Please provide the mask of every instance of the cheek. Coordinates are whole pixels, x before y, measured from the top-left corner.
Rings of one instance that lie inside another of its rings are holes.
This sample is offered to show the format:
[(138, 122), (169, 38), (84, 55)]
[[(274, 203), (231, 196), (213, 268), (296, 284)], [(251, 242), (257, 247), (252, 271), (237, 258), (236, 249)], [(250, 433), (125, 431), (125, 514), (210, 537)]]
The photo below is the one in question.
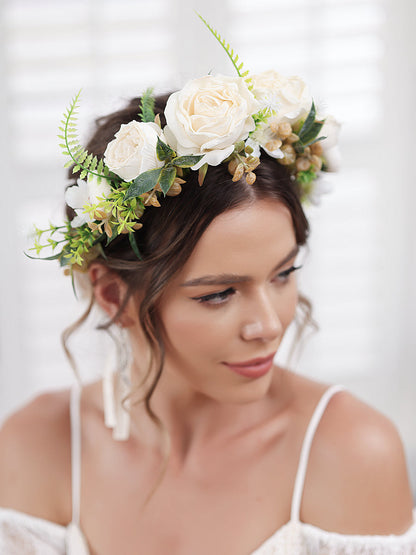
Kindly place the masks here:
[(212, 311), (195, 304), (186, 302), (176, 305), (176, 303), (166, 305), (160, 312), (165, 337), (170, 348), (181, 351), (188, 352), (205, 350), (203, 348), (212, 349), (212, 343), (218, 343), (224, 335), (224, 330), (221, 324), (221, 319)]
[(278, 312), (279, 318), (281, 322), (284, 329), (286, 329), (294, 319), (296, 312), (296, 308), (298, 304), (299, 298), (296, 283), (292, 283), (286, 291), (284, 297), (283, 302), (279, 303)]

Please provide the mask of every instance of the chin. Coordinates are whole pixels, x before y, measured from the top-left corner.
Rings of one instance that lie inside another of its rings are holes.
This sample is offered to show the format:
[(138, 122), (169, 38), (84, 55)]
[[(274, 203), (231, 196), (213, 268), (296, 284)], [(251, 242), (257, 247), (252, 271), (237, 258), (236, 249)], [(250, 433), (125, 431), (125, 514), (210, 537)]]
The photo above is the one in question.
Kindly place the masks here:
[(217, 400), (222, 403), (240, 405), (256, 402), (264, 398), (269, 392), (271, 384), (271, 379), (267, 377), (263, 377), (258, 379), (249, 380), (245, 383), (239, 384), (228, 390), (222, 392), (221, 398)]

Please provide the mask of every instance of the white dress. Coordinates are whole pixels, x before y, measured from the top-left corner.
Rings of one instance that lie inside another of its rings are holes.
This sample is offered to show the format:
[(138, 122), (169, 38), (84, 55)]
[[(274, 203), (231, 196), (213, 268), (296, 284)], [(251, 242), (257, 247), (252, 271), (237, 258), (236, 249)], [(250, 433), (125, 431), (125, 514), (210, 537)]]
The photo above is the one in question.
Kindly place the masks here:
[[(327, 389), (317, 405), (307, 428), (301, 451), (293, 493), (290, 521), (280, 528), (250, 555), (416, 555), (416, 509), (414, 513), (414, 523), (407, 532), (401, 535), (346, 535), (327, 531), (299, 521), (300, 507), (309, 454), (314, 434), (331, 396), (344, 387), (336, 385)], [(10, 509), (0, 507), (0, 555), (89, 555), (88, 545), (80, 527), (80, 471), (81, 465), (80, 390), (76, 385), (72, 390), (71, 401), (72, 515), (72, 522), (66, 527)]]

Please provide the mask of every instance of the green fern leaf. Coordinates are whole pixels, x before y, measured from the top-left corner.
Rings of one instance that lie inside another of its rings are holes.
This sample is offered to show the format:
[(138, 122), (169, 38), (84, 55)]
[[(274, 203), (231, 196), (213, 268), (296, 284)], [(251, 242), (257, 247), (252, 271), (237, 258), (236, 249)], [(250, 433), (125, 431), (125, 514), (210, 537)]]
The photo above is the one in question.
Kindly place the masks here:
[(77, 150), (73, 151), (73, 156), (74, 160), (78, 163), (83, 163), (85, 159), (88, 154), (84, 149), (80, 150), (79, 151), (79, 147)]
[(234, 55), (234, 50), (230, 47), (229, 43), (226, 43), (219, 33), (197, 12), (196, 12), (198, 16), (211, 33), (216, 39), (223, 48), (227, 54), (231, 61), (238, 75), (243, 78), (248, 75), (248, 71), (241, 73), (241, 70), (243, 66), (243, 62), (237, 65), (238, 59), (238, 54)]
[(142, 122), (154, 122), (155, 116), (154, 109), (155, 101), (153, 95), (153, 88), (148, 88), (143, 94), (141, 98), (140, 105), (140, 110), (139, 115)]
[(66, 163), (64, 167), (69, 167), (73, 165), (72, 173), (80, 172), (82, 179), (91, 174), (99, 178), (103, 177), (104, 164), (101, 165), (101, 172), (96, 172), (98, 161), (96, 157), (89, 153), (80, 145), (78, 137), (77, 125), (79, 102), (81, 91), (79, 91), (73, 98), (68, 108), (67, 108), (61, 121), (62, 125), (58, 128), (64, 134), (58, 136), (65, 142), (59, 144), (65, 156), (69, 156), (70, 160)]
[(96, 157), (94, 156), (92, 159), (89, 169), (91, 170), (89, 171), (95, 171), (97, 166), (98, 161)]
[(84, 162), (84, 167), (87, 169), (89, 169), (92, 159), (93, 155), (89, 153)]

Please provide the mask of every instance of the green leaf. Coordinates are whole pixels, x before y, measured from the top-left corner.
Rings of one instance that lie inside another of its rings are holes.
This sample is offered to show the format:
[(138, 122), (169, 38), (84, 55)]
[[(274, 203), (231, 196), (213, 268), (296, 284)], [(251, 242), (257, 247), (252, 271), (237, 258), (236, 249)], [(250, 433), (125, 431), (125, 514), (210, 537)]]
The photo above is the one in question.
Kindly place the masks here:
[(134, 180), (132, 184), (127, 191), (124, 197), (124, 201), (131, 199), (151, 190), (157, 185), (162, 169), (152, 169), (154, 170), (149, 170), (141, 174)]
[(328, 137), (324, 136), (322, 136), (317, 138), (305, 144), (304, 147), (310, 146), (315, 143), (319, 141), (325, 140)]
[(176, 168), (174, 167), (164, 167), (162, 170), (159, 183), (162, 190), (165, 196), (169, 190), (173, 183), (176, 176)]
[(307, 117), (300, 130), (298, 134), (299, 137), (301, 137), (302, 133), (306, 133), (309, 132), (310, 127), (312, 126), (315, 120), (316, 114), (316, 109), (314, 103), (314, 101), (312, 101), (311, 109), (310, 110)]
[(304, 147), (308, 145), (313, 143), (312, 142), (317, 136), (322, 127), (324, 122), (315, 120), (316, 116), (316, 110), (314, 102), (312, 100), (312, 105), (309, 113), (306, 119), (298, 133), (299, 138)]
[(128, 234), (130, 244), (134, 253), (139, 260), (142, 260), (142, 257), (138, 248), (134, 232), (132, 232)]
[(183, 156), (177, 157), (172, 160), (172, 164), (175, 166), (182, 168), (189, 168), (193, 166), (199, 162), (203, 157), (205, 155), (191, 155), (187, 156)]
[(43, 257), (35, 256), (37, 257), (31, 256), (26, 252), (23, 254), (29, 258), (35, 260), (56, 260), (60, 258), (62, 254), (62, 252), (57, 253), (53, 255), (47, 257)]
[(324, 122), (320, 122), (316, 121), (310, 126), (309, 125), (308, 131), (304, 133), (300, 136), (300, 140), (302, 143), (304, 147), (305, 147), (313, 143), (316, 138), (321, 130)]
[(164, 161), (175, 156), (176, 155), (175, 151), (166, 144), (158, 137), (156, 150), (157, 156), (160, 161)]
[(142, 122), (154, 122), (155, 116), (154, 110), (155, 100), (153, 96), (153, 88), (148, 88), (143, 94), (140, 101), (140, 109), (139, 116)]
[(77, 299), (78, 301), (78, 297), (75, 285), (75, 280), (73, 268), (71, 265), (70, 270), (71, 283), (72, 289), (76, 300)]

